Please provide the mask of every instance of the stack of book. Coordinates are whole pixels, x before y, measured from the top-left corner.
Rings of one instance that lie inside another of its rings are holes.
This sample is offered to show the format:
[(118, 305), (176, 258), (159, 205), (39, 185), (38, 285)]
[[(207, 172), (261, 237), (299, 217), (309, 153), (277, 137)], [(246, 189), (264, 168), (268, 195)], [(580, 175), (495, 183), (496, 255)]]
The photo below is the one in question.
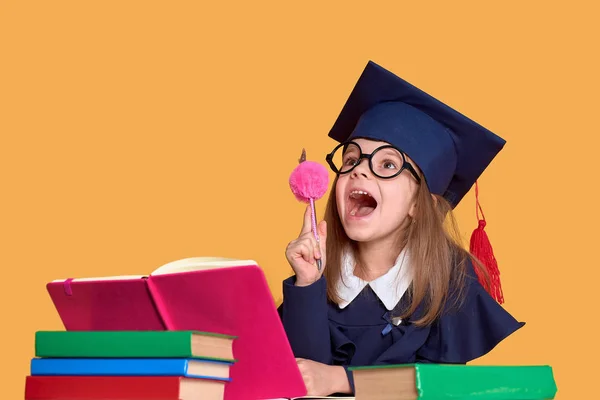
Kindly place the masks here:
[(31, 361), (30, 374), (26, 377), (25, 400), (60, 399), (141, 399), (155, 398), (179, 400), (214, 399), (224, 399), (225, 386), (230, 382), (230, 367), (234, 364), (233, 347), (234, 336), (194, 331), (37, 331), (35, 338), (35, 357)]
[(444, 399), (527, 400), (547, 400), (554, 399), (557, 392), (557, 388), (552, 369), (549, 365), (460, 365), (438, 364), (408, 364), (404, 365), (379, 365), (350, 367), (354, 378), (356, 400), (440, 400)]

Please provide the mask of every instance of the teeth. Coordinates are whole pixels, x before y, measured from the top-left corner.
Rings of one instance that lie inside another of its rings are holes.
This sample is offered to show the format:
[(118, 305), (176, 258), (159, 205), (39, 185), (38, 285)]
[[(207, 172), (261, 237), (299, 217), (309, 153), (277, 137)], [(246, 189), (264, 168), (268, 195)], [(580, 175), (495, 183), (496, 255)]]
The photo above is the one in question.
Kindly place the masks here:
[[(367, 196), (371, 197), (371, 196), (368, 192), (360, 190), (352, 190), (350, 193), (350, 198), (356, 199), (360, 196)], [(355, 207), (354, 209), (350, 211), (350, 215), (353, 216), (355, 216), (358, 210), (358, 207)]]

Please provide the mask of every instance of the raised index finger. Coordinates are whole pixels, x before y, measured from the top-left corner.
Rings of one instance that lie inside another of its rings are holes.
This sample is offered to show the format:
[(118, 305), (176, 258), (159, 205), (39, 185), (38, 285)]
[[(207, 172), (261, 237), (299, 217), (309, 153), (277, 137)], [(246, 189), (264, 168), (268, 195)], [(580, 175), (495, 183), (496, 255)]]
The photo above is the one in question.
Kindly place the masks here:
[(300, 235), (302, 235), (311, 231), (312, 227), (312, 221), (311, 210), (310, 205), (307, 205), (304, 215), (303, 223), (301, 231), (300, 230)]

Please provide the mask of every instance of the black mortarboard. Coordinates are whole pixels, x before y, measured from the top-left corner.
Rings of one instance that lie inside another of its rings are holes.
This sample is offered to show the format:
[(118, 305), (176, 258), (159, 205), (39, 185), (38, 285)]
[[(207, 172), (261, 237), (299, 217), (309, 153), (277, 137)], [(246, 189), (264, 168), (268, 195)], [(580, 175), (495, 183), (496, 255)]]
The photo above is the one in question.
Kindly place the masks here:
[(504, 146), (506, 141), (487, 129), (375, 63), (370, 61), (361, 75), (330, 132), (329, 136), (340, 142), (353, 138), (365, 138), (388, 142), (402, 150), (416, 163), (423, 173), (429, 189), (432, 193), (444, 196), (454, 208), (470, 189), (492, 160)]

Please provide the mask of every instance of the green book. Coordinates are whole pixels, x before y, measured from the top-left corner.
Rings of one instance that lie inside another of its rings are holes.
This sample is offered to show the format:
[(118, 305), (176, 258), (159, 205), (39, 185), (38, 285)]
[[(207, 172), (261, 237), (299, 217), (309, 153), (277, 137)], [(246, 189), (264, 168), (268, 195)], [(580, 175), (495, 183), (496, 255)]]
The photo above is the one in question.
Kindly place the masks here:
[(429, 364), (408, 364), (406, 365), (385, 365), (349, 367), (352, 372), (355, 384), (355, 395), (357, 400), (367, 399), (372, 400), (436, 400), (451, 399), (455, 400), (470, 399), (503, 400), (543, 400), (554, 399), (557, 389), (551, 366), (496, 366)]
[(214, 333), (193, 331), (37, 331), (35, 338), (35, 357), (56, 358), (201, 358), (234, 362), (232, 345), (236, 337)]

